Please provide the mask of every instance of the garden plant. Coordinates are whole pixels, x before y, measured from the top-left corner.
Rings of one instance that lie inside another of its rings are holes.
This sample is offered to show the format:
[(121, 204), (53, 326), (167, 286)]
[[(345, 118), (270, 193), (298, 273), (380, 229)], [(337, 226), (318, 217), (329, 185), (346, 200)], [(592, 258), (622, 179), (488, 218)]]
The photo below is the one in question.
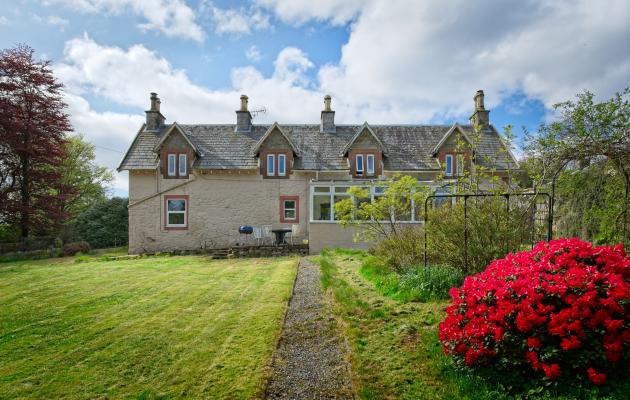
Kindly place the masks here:
[(452, 303), (447, 307), (447, 318), (439, 325), (439, 337), (446, 354), (453, 356), (458, 364), (476, 368), (516, 372), (529, 378), (539, 378), (551, 385), (556, 380), (589, 381), (596, 386), (610, 381), (627, 379), (630, 343), (630, 261), (621, 244), (614, 246), (595, 246), (576, 238), (539, 242), (533, 250), (510, 254), (491, 263), (485, 271), (465, 279), (463, 286), (451, 290)]

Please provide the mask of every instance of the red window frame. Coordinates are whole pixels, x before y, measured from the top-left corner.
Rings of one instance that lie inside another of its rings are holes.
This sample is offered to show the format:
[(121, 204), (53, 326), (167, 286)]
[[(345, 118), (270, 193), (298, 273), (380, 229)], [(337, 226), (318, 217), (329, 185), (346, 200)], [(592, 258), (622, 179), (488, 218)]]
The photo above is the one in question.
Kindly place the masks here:
[[(162, 149), (162, 164), (163, 162), (162, 170), (164, 179), (185, 179), (189, 178), (191, 165), (192, 165), (191, 158), (192, 153), (190, 151), (186, 151), (171, 149)], [(169, 155), (175, 155), (175, 175), (168, 175), (168, 163)], [(186, 175), (179, 175), (180, 167), (180, 155), (186, 155)]]
[[(280, 213), (280, 223), (299, 223), (299, 196), (280, 196), (280, 201), (279, 205)], [(284, 215), (285, 207), (285, 200), (290, 200), (295, 201), (295, 208), (296, 214), (295, 219), (285, 219)]]
[[(164, 217), (163, 226), (165, 230), (187, 230), (189, 227), (189, 213), (190, 203), (188, 195), (164, 195)], [(185, 216), (186, 226), (168, 226), (168, 200), (186, 200), (186, 205)]]
[[(269, 179), (288, 179), (291, 172), (291, 166), (293, 159), (293, 153), (289, 150), (273, 150), (265, 149), (260, 152), (259, 156), (260, 162), (260, 171), (264, 178)], [(274, 155), (274, 175), (268, 175), (267, 164), (268, 159), (268, 155)], [(279, 160), (279, 155), (285, 155), (285, 167), (283, 176), (278, 174)]]

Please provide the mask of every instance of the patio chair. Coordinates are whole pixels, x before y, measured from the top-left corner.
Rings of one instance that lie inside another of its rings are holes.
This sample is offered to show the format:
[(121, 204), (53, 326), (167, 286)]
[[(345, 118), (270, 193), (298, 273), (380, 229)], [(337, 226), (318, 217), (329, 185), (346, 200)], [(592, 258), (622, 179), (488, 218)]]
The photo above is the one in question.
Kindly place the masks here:
[(274, 240), (272, 230), (272, 225), (266, 225), (262, 226), (262, 228), (263, 237), (262, 241), (264, 245), (265, 239), (269, 238), (270, 244), (273, 244)]
[(253, 230), (253, 237), (256, 241), (258, 246), (259, 245), (260, 246), (264, 238), (263, 231), (263, 229), (259, 227), (254, 227)]
[(292, 246), (294, 243), (293, 244), (294, 237), (295, 237), (299, 236), (300, 232), (300, 225), (298, 224), (292, 224), (291, 227), (291, 232), (289, 233), (288, 234), (290, 238), (290, 242)]

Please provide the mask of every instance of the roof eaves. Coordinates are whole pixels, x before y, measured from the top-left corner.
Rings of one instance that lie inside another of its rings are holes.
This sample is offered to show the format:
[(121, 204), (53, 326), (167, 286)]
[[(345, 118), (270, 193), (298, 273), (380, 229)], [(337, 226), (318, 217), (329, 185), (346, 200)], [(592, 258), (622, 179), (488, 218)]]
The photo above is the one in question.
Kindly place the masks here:
[(117, 168), (117, 172), (122, 172), (120, 171), (124, 170), (123, 165), (128, 157), (129, 153), (138, 139), (139, 136), (143, 131), (146, 125), (147, 124), (143, 123), (138, 131), (135, 136), (134, 139), (125, 153)]
[(186, 134), (182, 128), (176, 123), (178, 122), (173, 122), (166, 132), (164, 133), (162, 137), (154, 147), (153, 150), (156, 154), (159, 149), (164, 142), (173, 131), (176, 128), (180, 133), (195, 152), (195, 153), (200, 154), (200, 153), (197, 147), (190, 139)]
[(514, 155), (511, 150), (506, 144), (501, 136), (493, 125), (490, 125), (491, 129), (496, 133), (498, 138), (500, 142), (507, 152), (510, 157), (514, 163), (516, 167), (516, 169), (520, 169), (520, 164)]
[(366, 128), (368, 131), (377, 142), (381, 148), (382, 153), (386, 156), (388, 154), (386, 146), (384, 144), (378, 137), (370, 126), (366, 120), (363, 125), (360, 127), (356, 133), (345, 146), (341, 154), (341, 157), (345, 157), (348, 152), (350, 148), (358, 138), (363, 132)]
[(292, 150), (297, 157), (300, 153), (297, 148), (294, 144), (282, 129), (278, 123), (274, 122), (267, 130), (265, 133), (254, 146), (251, 153), (254, 157), (258, 156), (260, 148), (265, 141), (271, 134), (276, 128), (289, 144)]
[(472, 144), (472, 141), (459, 124), (455, 122), (451, 127), (442, 137), (438, 143), (432, 148), (431, 153), (434, 157), (438, 152), (439, 150), (446, 141), (455, 130), (458, 130), (469, 144)]

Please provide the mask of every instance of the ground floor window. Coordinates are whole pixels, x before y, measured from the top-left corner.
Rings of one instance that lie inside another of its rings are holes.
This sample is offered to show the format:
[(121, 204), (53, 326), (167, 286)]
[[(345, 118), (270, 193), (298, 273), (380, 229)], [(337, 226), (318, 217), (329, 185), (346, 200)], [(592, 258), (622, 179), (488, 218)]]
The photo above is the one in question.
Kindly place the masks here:
[[(334, 184), (311, 185), (311, 221), (315, 222), (320, 221), (328, 221), (333, 222), (339, 220), (334, 211), (334, 205), (339, 202), (351, 196), (348, 191), (352, 185)], [(418, 206), (414, 204), (415, 200), (411, 198), (407, 200), (410, 209), (402, 215), (398, 215), (394, 216), (396, 221), (401, 222), (418, 222), (422, 220), (418, 211)], [(378, 198), (384, 195), (386, 187), (382, 185), (365, 186), (361, 186), (371, 194), (368, 198), (357, 198), (353, 199), (359, 208), (361, 203), (373, 202)]]
[(186, 229), (188, 226), (188, 196), (171, 195), (173, 196), (165, 196), (164, 200), (165, 202), (165, 228), (170, 229)]
[(299, 196), (280, 196), (280, 223), (299, 223)]

